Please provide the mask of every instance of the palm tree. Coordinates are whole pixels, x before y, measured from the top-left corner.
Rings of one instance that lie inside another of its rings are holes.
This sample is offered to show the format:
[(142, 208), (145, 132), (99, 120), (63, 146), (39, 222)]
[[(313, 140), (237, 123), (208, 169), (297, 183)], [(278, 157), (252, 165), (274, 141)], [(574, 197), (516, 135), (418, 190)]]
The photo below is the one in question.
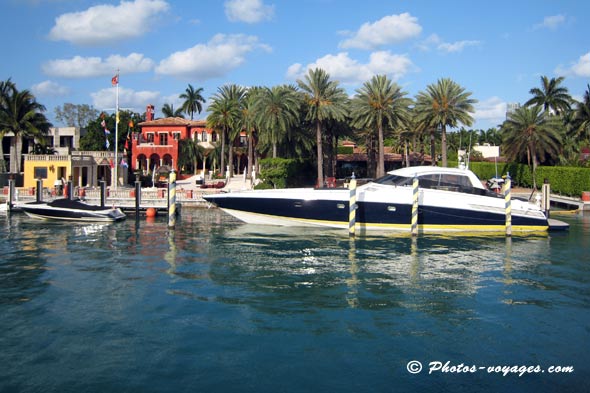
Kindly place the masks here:
[[(14, 83), (9, 79), (5, 81), (0, 81), (0, 113), (4, 113), (8, 104), (8, 98), (15, 87)], [(3, 144), (1, 143), (5, 135), (6, 130), (0, 128), (0, 173), (6, 172), (6, 162), (4, 158)]]
[(211, 99), (211, 104), (208, 109), (210, 113), (207, 118), (207, 127), (221, 130), (221, 169), (222, 173), (225, 169), (225, 150), (226, 137), (230, 136), (230, 155), (229, 159), (230, 173), (230, 177), (233, 169), (231, 148), (234, 138), (231, 137), (234, 133), (233, 131), (239, 122), (241, 114), (240, 101), (246, 90), (236, 85), (223, 85)]
[(562, 77), (548, 79), (546, 76), (541, 76), (541, 88), (533, 88), (528, 92), (534, 96), (526, 102), (525, 106), (537, 105), (542, 107), (544, 111), (547, 111), (553, 114), (558, 115), (562, 114), (566, 111), (570, 110), (572, 99), (568, 92), (568, 89), (559, 85), (566, 79)]
[(544, 161), (547, 155), (558, 157), (563, 136), (563, 130), (562, 123), (559, 119), (552, 116), (548, 116), (547, 112), (542, 110), (542, 106), (533, 106), (531, 107), (523, 106), (510, 113), (508, 119), (502, 124), (501, 129), (503, 136), (503, 150), (506, 156), (511, 160), (519, 161), (526, 158), (528, 165), (532, 167), (533, 181), (533, 188), (537, 189), (535, 176), (538, 163)]
[(304, 80), (297, 80), (298, 85), (303, 93), (304, 104), (306, 105), (306, 119), (315, 125), (316, 133), (317, 155), (317, 169), (318, 185), (322, 186), (324, 181), (323, 172), (322, 129), (322, 122), (329, 119), (344, 120), (347, 114), (347, 103), (348, 99), (344, 89), (340, 88), (338, 82), (330, 81), (330, 77), (328, 73), (321, 68), (312, 69), (305, 75)]
[(175, 110), (173, 105), (171, 104), (165, 103), (162, 108), (161, 110), (164, 116), (167, 117), (175, 117), (184, 118), (183, 114), (182, 116), (183, 109), (181, 108)]
[(406, 120), (407, 122), (409, 115), (409, 106), (412, 101), (404, 97), (407, 93), (401, 91), (400, 87), (391, 81), (384, 75), (375, 75), (372, 79), (364, 84), (362, 88), (357, 89), (357, 93), (352, 102), (352, 111), (351, 115), (355, 126), (359, 128), (369, 128), (377, 131), (378, 141), (378, 150), (377, 177), (381, 177), (385, 174), (384, 155), (384, 129), (391, 130), (401, 127)]
[(14, 135), (11, 140), (11, 172), (20, 173), (21, 169), (22, 153), (22, 137), (41, 137), (47, 134), (51, 125), (43, 113), (45, 107), (37, 102), (35, 98), (28, 90), (18, 91), (15, 85), (8, 79), (0, 88), (2, 96), (0, 111), (0, 136), (10, 132)]
[(426, 90), (417, 94), (415, 110), (419, 121), (424, 121), (432, 129), (436, 130), (440, 129), (441, 133), (442, 166), (447, 167), (447, 152), (446, 127), (457, 127), (460, 123), (470, 127), (473, 122), (473, 117), (469, 114), (474, 112), (473, 104), (477, 103), (477, 100), (470, 98), (471, 93), (465, 91), (465, 89), (455, 82), (448, 78), (438, 79), (436, 84), (428, 85)]
[(255, 119), (255, 110), (254, 108), (257, 97), (261, 90), (261, 87), (250, 87), (246, 92), (243, 100), (241, 120), (242, 124), (242, 128), (246, 130), (247, 136), (247, 176), (251, 178), (252, 174), (254, 161), (254, 141), (257, 130)]
[(579, 139), (586, 141), (590, 139), (590, 84), (589, 84), (584, 94), (583, 101), (578, 103), (575, 112), (573, 121), (573, 125), (575, 136)]
[(195, 112), (201, 113), (202, 109), (202, 103), (206, 102), (202, 96), (203, 88), (199, 88), (195, 90), (191, 84), (189, 84), (187, 89), (179, 97), (185, 100), (181, 108), (185, 113), (190, 114), (191, 121)]
[(179, 142), (179, 150), (178, 165), (180, 168), (187, 167), (193, 170), (193, 174), (197, 174), (198, 168), (198, 161), (199, 159), (203, 161), (203, 175), (205, 172), (205, 167), (207, 156), (207, 150), (196, 141), (190, 138), (188, 139), (181, 139)]
[(300, 101), (295, 89), (293, 86), (273, 86), (272, 89), (264, 86), (256, 97), (254, 108), (256, 115), (256, 122), (258, 125), (261, 133), (261, 137), (269, 140), (272, 145), (272, 157), (277, 158), (277, 145), (281, 139), (284, 139), (293, 125), (298, 121)]

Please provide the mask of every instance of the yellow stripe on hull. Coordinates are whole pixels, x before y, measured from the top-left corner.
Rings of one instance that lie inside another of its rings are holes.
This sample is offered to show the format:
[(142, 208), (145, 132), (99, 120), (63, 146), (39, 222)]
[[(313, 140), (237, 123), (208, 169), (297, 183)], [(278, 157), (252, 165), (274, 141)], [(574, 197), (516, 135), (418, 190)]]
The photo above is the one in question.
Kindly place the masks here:
[[(345, 221), (334, 221), (310, 219), (304, 219), (282, 216), (270, 215), (240, 211), (229, 209), (222, 209), (229, 214), (246, 222), (273, 225), (283, 225), (283, 226), (300, 224), (302, 226), (310, 226), (340, 228), (347, 229), (349, 223)], [(505, 233), (506, 229), (504, 225), (418, 225), (418, 233), (433, 232), (470, 232)], [(361, 230), (385, 230), (411, 233), (411, 224), (398, 224), (376, 223), (369, 224), (356, 222), (355, 227)], [(543, 226), (512, 226), (512, 232), (536, 232), (540, 233), (548, 231), (549, 227), (545, 225)], [(251, 220), (245, 219), (247, 217), (251, 218)], [(279, 222), (285, 222), (284, 224)]]

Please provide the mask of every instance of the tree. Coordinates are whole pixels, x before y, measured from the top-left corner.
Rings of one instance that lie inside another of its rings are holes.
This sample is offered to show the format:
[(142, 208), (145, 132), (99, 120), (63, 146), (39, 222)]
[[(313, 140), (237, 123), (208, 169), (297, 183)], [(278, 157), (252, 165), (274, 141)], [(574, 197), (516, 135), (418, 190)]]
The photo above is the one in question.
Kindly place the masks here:
[(528, 92), (534, 96), (526, 102), (525, 106), (537, 105), (543, 108), (543, 110), (555, 115), (563, 114), (566, 111), (570, 110), (572, 99), (568, 92), (568, 89), (559, 85), (566, 79), (562, 77), (548, 79), (546, 76), (541, 76), (541, 88), (533, 88)]
[(357, 93), (352, 102), (352, 111), (351, 115), (355, 126), (359, 128), (369, 128), (377, 131), (378, 149), (377, 177), (381, 177), (385, 174), (384, 155), (384, 129), (391, 130), (402, 127), (403, 123), (407, 121), (409, 116), (409, 106), (412, 101), (404, 97), (407, 93), (401, 91), (400, 87), (391, 81), (384, 75), (376, 75), (369, 81), (364, 83), (363, 88), (357, 89)]
[(315, 125), (316, 133), (317, 157), (317, 175), (318, 187), (324, 184), (323, 168), (322, 131), (322, 122), (329, 119), (344, 120), (347, 114), (347, 105), (348, 99), (344, 89), (340, 88), (338, 82), (331, 81), (328, 73), (321, 68), (312, 69), (305, 75), (304, 80), (297, 80), (298, 86), (302, 91), (306, 115), (306, 119)]
[(254, 159), (254, 139), (257, 134), (257, 130), (255, 118), (255, 110), (254, 108), (258, 95), (262, 89), (261, 87), (250, 87), (245, 94), (241, 111), (242, 111), (240, 119), (242, 124), (242, 128), (246, 130), (248, 147), (247, 145), (247, 176), (251, 177), (252, 175)]
[(45, 107), (37, 102), (33, 94), (27, 90), (19, 91), (13, 83), (9, 79), (0, 86), (2, 97), (0, 101), (2, 105), (0, 108), (0, 135), (5, 135), (12, 132), (11, 146), (10, 171), (14, 173), (21, 173), (22, 151), (22, 137), (37, 138), (41, 138), (47, 134), (51, 125), (44, 114)]
[(471, 94), (455, 82), (448, 78), (438, 79), (437, 84), (432, 84), (427, 87), (426, 91), (419, 92), (416, 99), (415, 111), (419, 121), (423, 121), (432, 130), (441, 130), (442, 166), (447, 167), (447, 152), (446, 127), (457, 127), (460, 123), (470, 127), (474, 120), (470, 114), (475, 112), (473, 105), (478, 101), (470, 98)]
[(536, 169), (539, 163), (544, 161), (547, 155), (558, 157), (563, 136), (563, 127), (561, 121), (557, 118), (553, 116), (548, 116), (547, 112), (543, 111), (541, 106), (533, 106), (531, 107), (523, 106), (510, 113), (508, 119), (502, 124), (501, 129), (503, 137), (503, 149), (504, 153), (510, 160), (519, 161), (526, 159), (528, 165), (532, 167), (533, 179), (533, 186), (536, 190), (536, 181), (535, 179)]
[(183, 109), (181, 108), (175, 110), (173, 105), (166, 103), (165, 103), (162, 108), (161, 110), (164, 116), (167, 117), (175, 117), (184, 118), (183, 114), (182, 116)]
[(256, 97), (254, 108), (256, 121), (261, 133), (260, 138), (269, 140), (273, 148), (272, 157), (277, 159), (277, 145), (281, 139), (285, 138), (291, 129), (298, 120), (300, 101), (294, 86), (274, 86), (271, 88), (265, 87), (260, 90)]
[[(5, 81), (0, 81), (0, 113), (4, 112), (5, 109), (8, 104), (8, 98), (11, 91), (16, 88), (14, 84), (9, 77), (9, 79)], [(0, 129), (0, 173), (6, 172), (6, 162), (4, 159), (4, 154), (2, 141), (7, 131), (8, 130)]]
[(209, 113), (207, 117), (207, 127), (219, 130), (221, 130), (221, 156), (220, 165), (222, 173), (225, 169), (225, 145), (227, 136), (235, 125), (239, 122), (240, 116), (240, 104), (236, 96), (237, 86), (233, 85), (219, 87), (216, 94), (211, 99), (211, 104), (208, 109)]
[(201, 159), (205, 160), (205, 155), (204, 151), (205, 149), (192, 139), (182, 139), (179, 141), (179, 145), (178, 168), (188, 168), (192, 170), (195, 175), (197, 173), (198, 165), (197, 160)]
[(202, 96), (203, 88), (199, 88), (195, 90), (191, 84), (189, 84), (187, 89), (179, 97), (185, 100), (181, 108), (185, 113), (190, 114), (191, 121), (195, 112), (201, 113), (202, 109), (202, 103), (206, 102)]
[(89, 123), (99, 115), (99, 111), (95, 109), (91, 106), (86, 104), (79, 104), (65, 103), (63, 107), (57, 106), (54, 110), (56, 120), (65, 124), (66, 126), (71, 127), (86, 128)]
[[(114, 131), (116, 118), (115, 112), (109, 115), (103, 114), (99, 115), (87, 124), (85, 135), (80, 138), (79, 148), (83, 151), (114, 151), (115, 133)], [(124, 151), (126, 143), (129, 145), (134, 126), (144, 120), (144, 117), (138, 113), (125, 110), (119, 112), (119, 116), (120, 120), (119, 125), (118, 142), (118, 151)], [(107, 135), (105, 128), (110, 131)], [(105, 127), (101, 124), (104, 120)], [(106, 144), (107, 139), (108, 140), (108, 148)]]
[(574, 133), (577, 138), (587, 142), (590, 138), (590, 84), (589, 84), (584, 94), (583, 101), (578, 103), (577, 103), (575, 112), (573, 120), (573, 127)]

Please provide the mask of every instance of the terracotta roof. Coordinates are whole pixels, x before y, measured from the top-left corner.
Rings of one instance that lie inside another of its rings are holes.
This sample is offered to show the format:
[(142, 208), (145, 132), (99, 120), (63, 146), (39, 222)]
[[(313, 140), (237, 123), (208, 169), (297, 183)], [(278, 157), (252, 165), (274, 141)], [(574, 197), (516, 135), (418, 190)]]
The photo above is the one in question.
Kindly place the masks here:
[(169, 117), (167, 118), (162, 118), (150, 121), (142, 122), (137, 125), (142, 126), (179, 126), (177, 125), (184, 126), (198, 126), (203, 127), (207, 124), (205, 120), (190, 120), (178, 117)]

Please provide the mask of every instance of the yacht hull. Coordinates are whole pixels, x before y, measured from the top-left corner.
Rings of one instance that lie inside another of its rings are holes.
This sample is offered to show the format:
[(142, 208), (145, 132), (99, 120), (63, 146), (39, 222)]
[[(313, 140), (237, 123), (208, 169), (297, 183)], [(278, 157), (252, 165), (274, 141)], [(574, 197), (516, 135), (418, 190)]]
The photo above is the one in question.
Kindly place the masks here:
[(111, 208), (89, 205), (83, 202), (76, 200), (59, 199), (54, 201), (46, 203), (42, 202), (35, 202), (23, 204), (18, 207), (30, 217), (38, 219), (49, 220), (73, 221), (84, 222), (114, 222), (123, 220), (127, 217), (119, 208)]
[[(205, 196), (206, 200), (213, 203), (226, 212), (245, 222), (255, 224), (298, 226), (321, 226), (339, 228), (349, 228), (349, 189), (335, 190), (296, 189), (294, 190), (273, 190), (220, 194)], [(471, 231), (480, 232), (504, 232), (506, 227), (506, 212), (504, 198), (499, 197), (474, 195), (462, 196), (448, 191), (420, 189), (418, 199), (418, 231), (423, 232)], [(410, 231), (412, 212), (412, 188), (400, 187), (394, 192), (374, 187), (358, 191), (356, 198), (356, 227), (362, 230), (395, 231)], [(544, 214), (529, 203), (515, 200), (511, 209), (512, 221), (512, 232), (531, 231), (547, 231), (548, 223)]]

